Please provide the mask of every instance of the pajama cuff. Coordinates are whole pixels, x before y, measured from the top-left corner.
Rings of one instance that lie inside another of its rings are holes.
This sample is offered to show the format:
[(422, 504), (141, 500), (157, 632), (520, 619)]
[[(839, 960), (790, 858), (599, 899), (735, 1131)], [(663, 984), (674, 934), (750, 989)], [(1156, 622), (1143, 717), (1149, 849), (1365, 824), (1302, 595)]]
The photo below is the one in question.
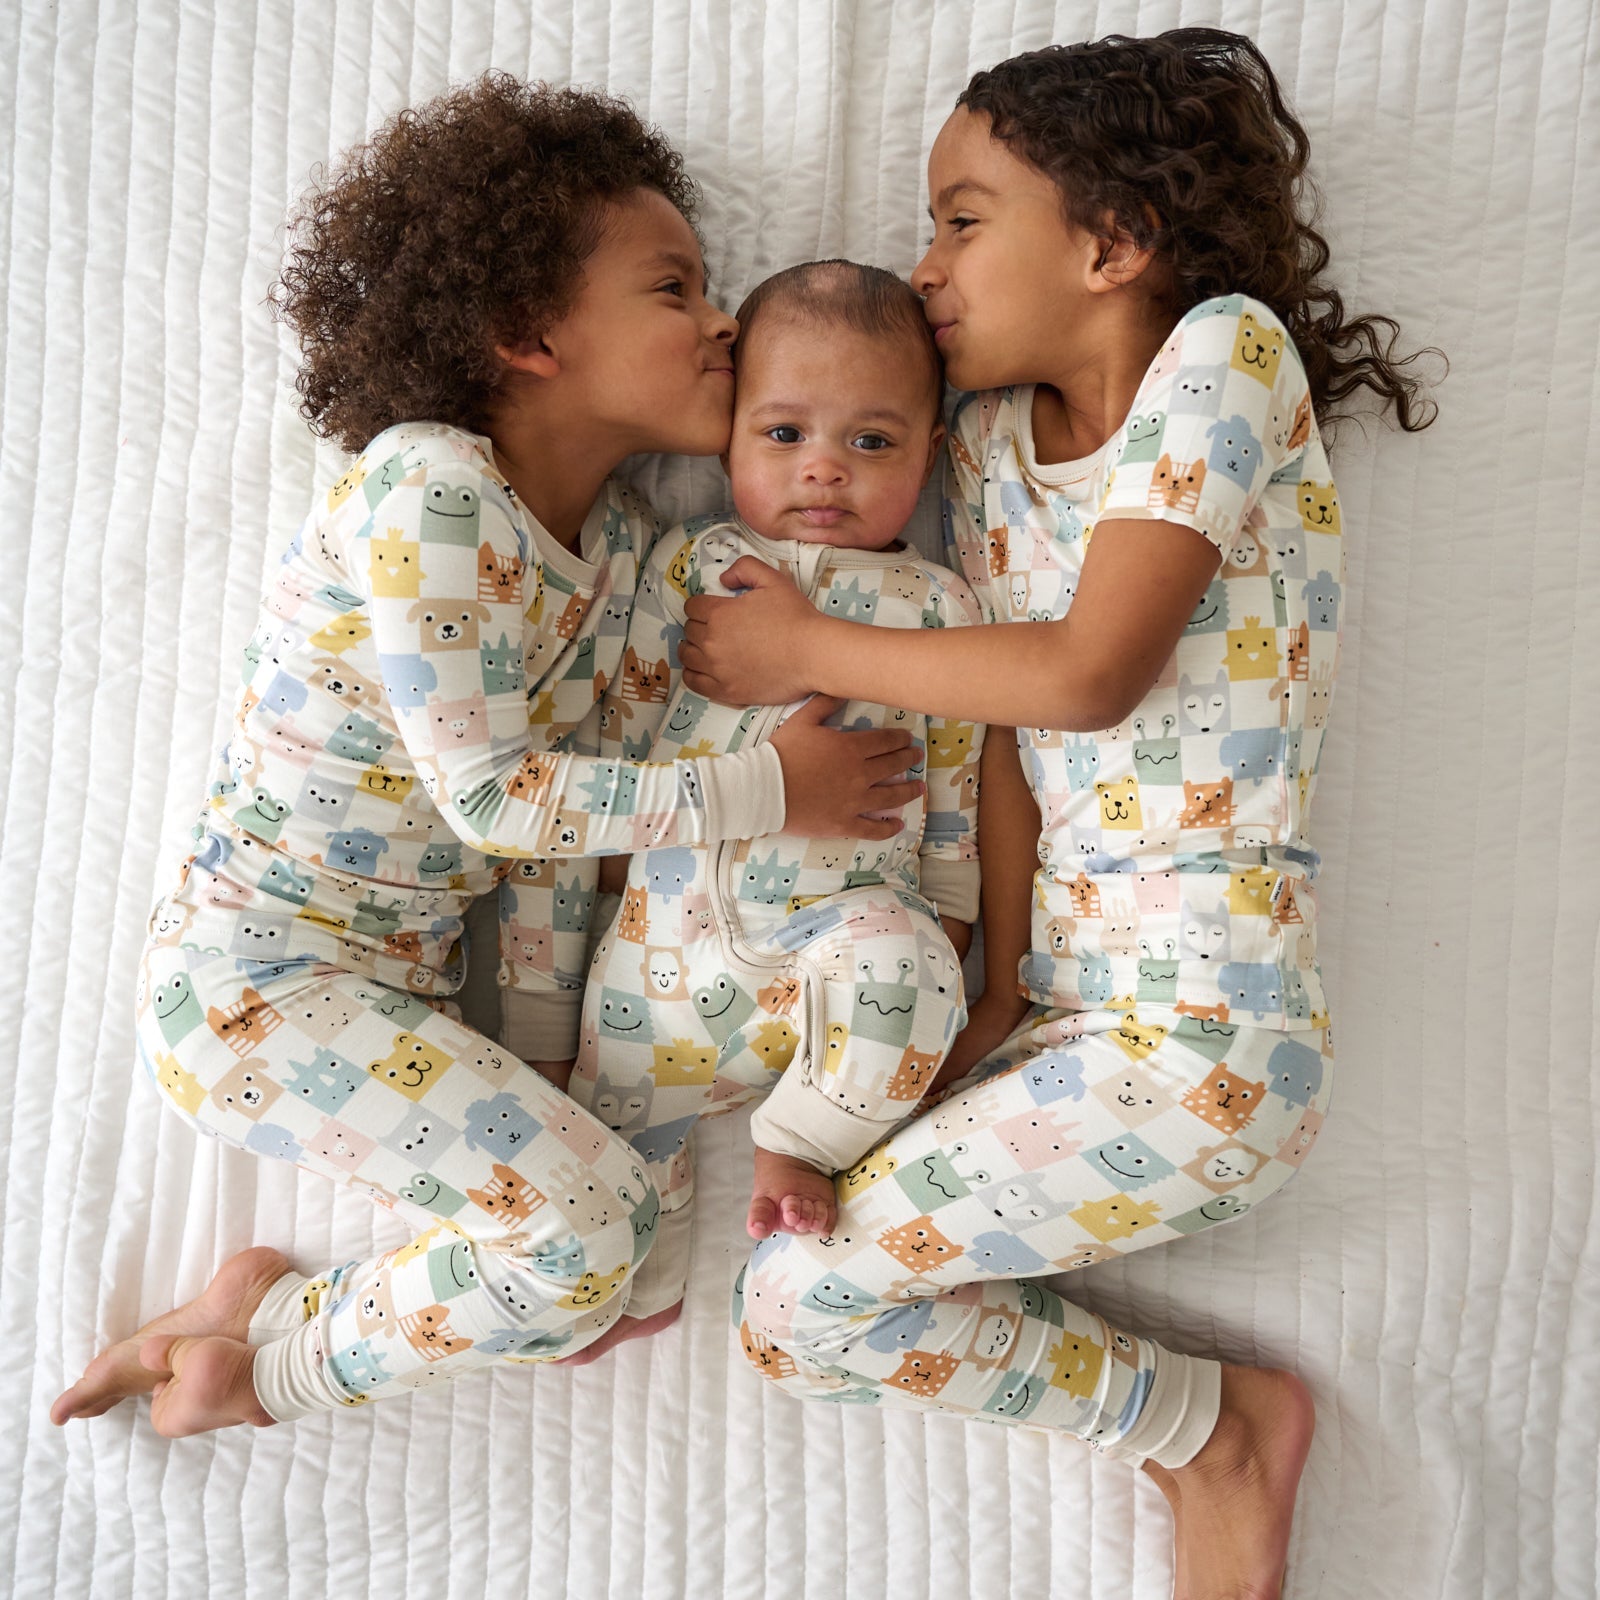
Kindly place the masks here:
[(979, 860), (954, 860), (935, 855), (923, 855), (919, 864), (920, 886), (923, 897), (931, 902), (938, 914), (971, 924), (976, 922), (979, 910), (980, 870)]
[(270, 1286), (251, 1318), (247, 1332), (247, 1342), (254, 1346), (265, 1345), (299, 1329), (307, 1320), (304, 1292), (310, 1281), (301, 1274), (290, 1271), (283, 1275)]
[(581, 1028), (582, 990), (537, 990), (507, 987), (501, 991), (500, 1042), (522, 1061), (565, 1061), (576, 1057)]
[(644, 1318), (669, 1308), (684, 1299), (692, 1239), (692, 1209), (685, 1206), (675, 1211), (660, 1213), (654, 1245), (630, 1279), (626, 1315), (636, 1318)]
[(257, 1348), (252, 1375), (258, 1401), (275, 1421), (287, 1422), (353, 1402), (340, 1400), (324, 1376), (319, 1322), (314, 1320), (303, 1322), (299, 1328)]
[(786, 802), (782, 765), (775, 747), (763, 743), (726, 755), (697, 760), (696, 766), (706, 811), (707, 842), (750, 839), (782, 831), (785, 822)]
[(819, 1089), (807, 1083), (798, 1067), (790, 1066), (752, 1117), (751, 1132), (756, 1146), (774, 1153), (798, 1158), (831, 1175), (850, 1167), (901, 1122), (914, 1106), (905, 1101), (895, 1116), (880, 1121), (857, 1115), (834, 1103)]
[(1220, 1413), (1220, 1362), (1173, 1353), (1150, 1341), (1143, 1342), (1154, 1351), (1154, 1373), (1144, 1405), (1130, 1429), (1120, 1440), (1102, 1447), (1103, 1454), (1138, 1465), (1150, 1460), (1171, 1471), (1188, 1464), (1210, 1438)]

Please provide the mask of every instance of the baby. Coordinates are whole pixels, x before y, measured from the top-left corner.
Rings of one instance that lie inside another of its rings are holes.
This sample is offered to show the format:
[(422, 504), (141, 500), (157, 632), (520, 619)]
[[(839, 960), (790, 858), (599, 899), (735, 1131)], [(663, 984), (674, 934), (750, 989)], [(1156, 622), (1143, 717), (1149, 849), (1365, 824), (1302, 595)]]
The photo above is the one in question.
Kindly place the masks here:
[[(740, 309), (735, 420), (727, 456), (734, 512), (691, 520), (658, 543), (641, 577), (623, 665), (602, 710), (603, 738), (620, 759), (669, 761), (763, 741), (790, 714), (845, 726), (907, 728), (925, 749), (926, 798), (905, 808), (902, 831), (881, 844), (775, 835), (717, 846), (660, 848), (633, 855), (619, 913), (594, 953), (571, 1094), (631, 1141), (652, 1169), (663, 1198), (662, 1234), (650, 1258), (663, 1295), (681, 1293), (691, 1181), (685, 1143), (697, 1119), (765, 1095), (751, 1126), (758, 1147), (748, 1232), (827, 1232), (835, 1218), (834, 1174), (855, 1164), (916, 1106), (965, 1017), (959, 960), (979, 904), (975, 820), (981, 728), (860, 702), (808, 701), (797, 707), (724, 708), (685, 688), (678, 662), (686, 600), (699, 592), (723, 593), (718, 574), (747, 553), (789, 573), (820, 611), (901, 629), (969, 625), (981, 616), (963, 579), (909, 551), (899, 538), (942, 445), (940, 365), (917, 294), (890, 273), (839, 260), (793, 267), (763, 282)], [(635, 1283), (632, 1315), (661, 1309), (645, 1283)]]

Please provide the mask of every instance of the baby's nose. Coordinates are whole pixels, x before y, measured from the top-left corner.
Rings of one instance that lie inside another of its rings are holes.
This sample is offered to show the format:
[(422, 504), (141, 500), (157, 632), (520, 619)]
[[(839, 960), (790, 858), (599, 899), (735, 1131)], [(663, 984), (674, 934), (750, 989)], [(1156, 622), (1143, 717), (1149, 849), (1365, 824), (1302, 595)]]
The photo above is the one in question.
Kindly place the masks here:
[(808, 480), (823, 483), (836, 483), (844, 481), (847, 476), (845, 465), (841, 457), (829, 450), (819, 450), (809, 455), (806, 459), (803, 470)]

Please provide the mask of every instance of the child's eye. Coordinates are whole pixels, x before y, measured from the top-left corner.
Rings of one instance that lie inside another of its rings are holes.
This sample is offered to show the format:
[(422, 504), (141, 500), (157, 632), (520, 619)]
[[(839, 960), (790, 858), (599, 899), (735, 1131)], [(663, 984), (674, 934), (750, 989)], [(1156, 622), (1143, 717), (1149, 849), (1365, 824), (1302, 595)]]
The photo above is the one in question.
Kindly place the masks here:
[(959, 215), (951, 218), (948, 225), (953, 231), (960, 233), (970, 226), (976, 223), (977, 219), (969, 216)]
[(684, 283), (680, 280), (672, 280), (658, 286), (658, 292), (665, 292), (679, 298), (686, 298), (686, 289)]
[(800, 442), (801, 438), (800, 430), (792, 425), (777, 425), (764, 431), (767, 436), (780, 444), (794, 444)]
[(890, 448), (892, 441), (878, 433), (868, 432), (857, 436), (852, 441), (852, 445), (857, 448), (869, 451), (879, 451)]

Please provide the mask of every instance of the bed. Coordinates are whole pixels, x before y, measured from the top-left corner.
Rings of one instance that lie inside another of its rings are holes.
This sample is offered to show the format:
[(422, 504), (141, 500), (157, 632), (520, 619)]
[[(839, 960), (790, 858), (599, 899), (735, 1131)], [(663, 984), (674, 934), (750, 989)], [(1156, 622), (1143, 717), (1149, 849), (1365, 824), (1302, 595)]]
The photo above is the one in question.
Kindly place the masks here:
[[(924, 237), (923, 156), (970, 70), (1043, 42), (1214, 21), (1258, 37), (1308, 127), (1341, 284), (1352, 304), (1396, 315), (1409, 341), (1449, 352), (1439, 424), (1420, 438), (1352, 424), (1335, 454), (1352, 564), (1344, 670), (1319, 790), (1323, 923), (1342, 1079), (1319, 1154), (1283, 1195), (1241, 1224), (1079, 1275), (1077, 1295), (1179, 1349), (1294, 1367), (1316, 1392), (1320, 1424), (1302, 1491), (1286, 1592), (1297, 1599), (1592, 1596), (1600, 1435), (1600, 1245), (1595, 1213), (1600, 609), (1600, 29), (1590, 0), (1043, 4), (1030, 0), (661, 0), (23, 3), (0, 8), (4, 388), (0, 464), (0, 729), (5, 745), (0, 962), (22, 985), (0, 1022), (0, 1125), (6, 1137), (0, 1431), (0, 1590), (21, 1597), (391, 1596), (750, 1597), (1166, 1597), (1171, 1584), (1169, 1516), (1153, 1484), (1062, 1439), (941, 1418), (805, 1406), (766, 1388), (730, 1350), (726, 1291), (739, 1259), (750, 1144), (742, 1118), (705, 1129), (691, 1296), (677, 1328), (579, 1371), (510, 1369), (362, 1411), (169, 1444), (136, 1405), (58, 1432), (45, 1407), (101, 1344), (204, 1286), (219, 1259), (249, 1242), (274, 1243), (307, 1267), (396, 1243), (402, 1230), (355, 1197), (189, 1134), (133, 1075), (130, 994), (150, 903), (200, 795), (262, 582), (315, 490), (340, 469), (295, 415), (292, 353), (262, 304), (282, 246), (282, 215), (310, 172), (397, 108), (490, 66), (622, 92), (672, 136), (703, 183), (708, 270), (727, 304), (776, 266), (836, 253), (908, 270)], [(717, 503), (715, 465), (639, 461), (634, 477), (670, 517)]]

